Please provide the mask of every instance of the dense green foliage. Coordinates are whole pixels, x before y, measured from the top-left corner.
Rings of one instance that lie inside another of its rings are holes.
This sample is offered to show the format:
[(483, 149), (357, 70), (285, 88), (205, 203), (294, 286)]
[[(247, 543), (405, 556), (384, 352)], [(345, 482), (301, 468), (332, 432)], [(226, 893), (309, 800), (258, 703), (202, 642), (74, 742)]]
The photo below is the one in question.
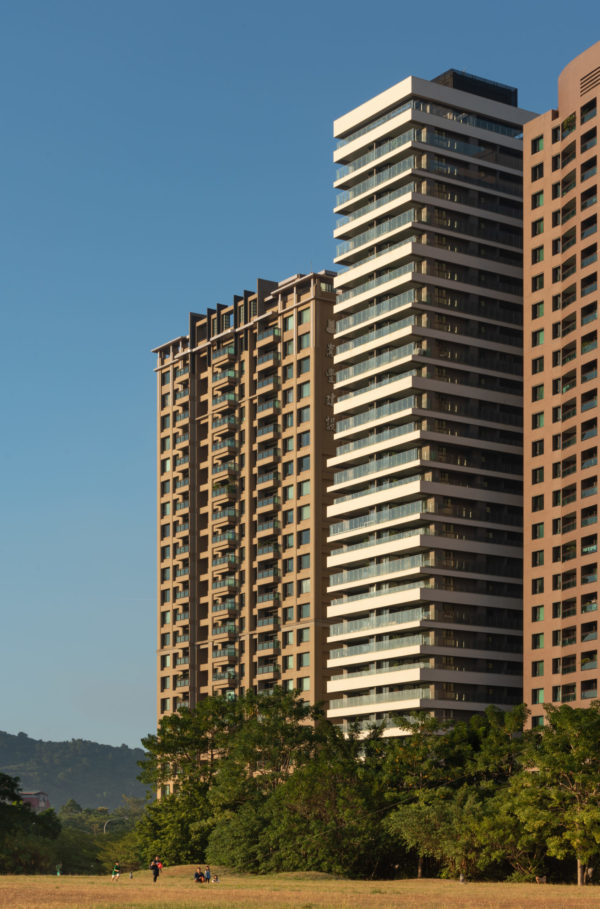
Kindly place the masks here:
[(86, 807), (105, 806), (110, 809), (117, 808), (123, 795), (136, 798), (144, 798), (145, 789), (137, 780), (137, 764), (144, 756), (141, 749), (132, 749), (124, 745), (115, 747), (82, 740), (73, 740), (69, 742), (49, 742), (32, 739), (23, 733), (15, 735), (0, 731), (0, 772), (20, 778), (22, 790), (41, 790), (47, 793), (53, 806), (61, 806), (71, 799)]
[(158, 854), (169, 863), (208, 861), (235, 869), (262, 873), (309, 869), (354, 876), (412, 876), (419, 872), (484, 879), (534, 879), (536, 875), (573, 880), (576, 872), (600, 860), (600, 704), (595, 702), (586, 710), (547, 708), (547, 724), (542, 730), (524, 731), (526, 712), (522, 706), (507, 714), (492, 708), (465, 724), (447, 725), (422, 715), (407, 719), (407, 736), (386, 740), (380, 730), (343, 735), (318, 709), (309, 707), (296, 696), (276, 689), (271, 695), (248, 694), (235, 701), (209, 697), (195, 709), (162, 719), (157, 734), (145, 738), (141, 780), (162, 792), (162, 798), (150, 806), (135, 829), (138, 856)]
[(37, 814), (32, 811), (28, 805), (21, 802), (19, 795), (19, 780), (0, 772), (0, 873), (34, 873), (51, 870), (56, 859), (57, 851), (56, 842), (61, 830), (60, 823), (53, 810), (47, 810)]

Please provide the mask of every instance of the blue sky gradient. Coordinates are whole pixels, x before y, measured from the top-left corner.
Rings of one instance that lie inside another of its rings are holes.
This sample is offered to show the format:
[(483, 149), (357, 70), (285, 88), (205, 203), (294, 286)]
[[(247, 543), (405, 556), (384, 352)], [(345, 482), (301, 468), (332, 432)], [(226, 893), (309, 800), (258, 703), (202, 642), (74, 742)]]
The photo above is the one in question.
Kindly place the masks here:
[(393, 3), (269, 2), (214, 4), (149, 0), (0, 0), (0, 109), (2, 113), (0, 239), (0, 299), (3, 348), (0, 553), (2, 618), (0, 637), (0, 729), (55, 740), (84, 737), (105, 743), (135, 745), (155, 724), (155, 389), (151, 348), (187, 330), (187, 312), (227, 301), (262, 277), (278, 280), (297, 272), (333, 267), (332, 120), (411, 73), (431, 79), (451, 66), (519, 87), (521, 107), (542, 111), (556, 104), (556, 75), (570, 59), (600, 38), (600, 6), (585, 0), (565, 22), (564, 5), (550, 0), (411, 4)]

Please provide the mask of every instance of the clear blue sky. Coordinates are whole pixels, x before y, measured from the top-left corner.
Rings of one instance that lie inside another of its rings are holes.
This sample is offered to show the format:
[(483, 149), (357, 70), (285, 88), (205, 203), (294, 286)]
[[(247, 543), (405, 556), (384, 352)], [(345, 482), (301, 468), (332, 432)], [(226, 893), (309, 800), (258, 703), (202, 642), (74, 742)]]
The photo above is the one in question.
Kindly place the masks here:
[(257, 276), (279, 280), (299, 271), (333, 267), (331, 120), (411, 73), (431, 79), (451, 66), (520, 87), (520, 106), (542, 111), (555, 105), (557, 72), (575, 55), (600, 38), (600, 5), (580, 0), (566, 19), (564, 4), (548, 0), (407, 3), (403, 2), (232, 2), (218, 4), (188, 0), (0, 0), (0, 174), (0, 297), (2, 320), (2, 404), (0, 574), (2, 617), (0, 628), (0, 729), (55, 740), (83, 737), (106, 743), (135, 745), (155, 725), (155, 390), (151, 347), (187, 331), (187, 315), (254, 286)]

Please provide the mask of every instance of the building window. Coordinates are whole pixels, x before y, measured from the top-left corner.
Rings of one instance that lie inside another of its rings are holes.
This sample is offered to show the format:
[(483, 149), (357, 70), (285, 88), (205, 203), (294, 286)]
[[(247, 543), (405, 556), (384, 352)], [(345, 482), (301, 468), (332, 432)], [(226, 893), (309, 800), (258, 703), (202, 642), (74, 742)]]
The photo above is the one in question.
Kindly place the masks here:
[(531, 704), (544, 704), (544, 689), (540, 688), (535, 688), (537, 689), (532, 689), (531, 696)]
[(289, 404), (293, 403), (294, 399), (294, 389), (290, 388), (283, 391), (283, 406), (289, 405)]
[(544, 509), (544, 498), (543, 494), (532, 496), (532, 511), (536, 512)]
[(309, 594), (311, 591), (311, 581), (310, 577), (302, 579), (297, 582), (297, 593), (299, 596)]
[(537, 633), (532, 635), (532, 649), (535, 650), (544, 648), (544, 633)]
[(538, 346), (544, 343), (544, 329), (540, 329), (532, 332), (532, 346)]
[(532, 373), (537, 374), (543, 371), (544, 367), (544, 360), (543, 356), (532, 360)]
[(297, 361), (297, 375), (301, 375), (310, 372), (310, 357), (305, 357)]
[(298, 522), (310, 519), (310, 505), (303, 505), (298, 508)]
[(283, 342), (283, 357), (287, 357), (292, 355), (294, 351), (293, 347), (293, 343), (294, 343), (292, 339)]
[(544, 593), (544, 577), (539, 577), (541, 578), (536, 578), (532, 579), (531, 584), (531, 591), (534, 595)]
[(540, 539), (544, 538), (544, 523), (537, 523), (532, 525), (532, 539)]
[(301, 547), (310, 543), (310, 529), (306, 529), (298, 532), (297, 537), (297, 547)]
[(532, 209), (536, 209), (542, 206), (544, 202), (544, 194), (542, 190), (532, 194), (531, 201), (531, 205)]
[(302, 691), (308, 691), (310, 688), (310, 677), (302, 677), (297, 679), (297, 690)]
[(286, 582), (282, 584), (282, 596), (284, 599), (288, 598), (293, 597), (294, 593), (294, 586), (293, 582)]
[(282, 421), (283, 429), (287, 429), (292, 427), (294, 423), (294, 415), (293, 410), (292, 412), (284, 413)]
[(297, 655), (297, 668), (299, 669), (308, 667), (310, 664), (310, 655), (307, 651), (306, 653), (301, 653)]
[(284, 502), (292, 500), (294, 496), (294, 490), (292, 485), (283, 487), (282, 492), (282, 497)]
[(293, 315), (289, 315), (283, 318), (283, 331), (285, 332), (289, 331), (293, 329)]
[(532, 415), (532, 429), (536, 429), (544, 427), (544, 412), (538, 412), (533, 414)]
[[(298, 606), (297, 615), (298, 613), (298, 620), (306, 619), (310, 617), (310, 603), (303, 603)], [(299, 643), (305, 642), (309, 640), (309, 636), (310, 632), (309, 629), (302, 629), (301, 634), (303, 635), (302, 640), (299, 640)]]
[(542, 455), (544, 452), (544, 439), (539, 439), (532, 442), (532, 456), (534, 457)]
[(294, 542), (294, 538), (292, 533), (284, 534), (282, 538), (282, 545), (284, 549), (293, 548)]
[[(283, 622), (285, 623), (294, 622), (294, 610), (293, 606), (283, 608), (282, 613)], [(290, 634), (294, 634), (291, 631)]]
[(300, 473), (310, 470), (310, 455), (305, 455), (298, 458), (297, 461), (297, 472)]
[[(536, 622), (544, 620), (544, 606), (542, 605), (532, 607), (532, 622)], [(543, 558), (542, 563), (543, 565)]]
[(310, 445), (310, 431), (308, 430), (298, 434), (298, 448), (306, 447)]
[(540, 218), (532, 222), (532, 236), (536, 236), (541, 235), (544, 231), (544, 218)]
[(283, 643), (283, 647), (286, 648), (293, 645), (293, 631), (287, 631), (283, 633), (282, 637)]
[(543, 566), (544, 562), (544, 550), (532, 551), (532, 567), (539, 567)]
[(544, 661), (542, 660), (532, 661), (531, 667), (532, 665), (532, 677), (543, 677), (544, 673)]
[(293, 475), (293, 461), (286, 461), (282, 463), (282, 475), (284, 479), (288, 477)]
[(297, 571), (309, 570), (310, 566), (310, 554), (306, 553), (298, 556), (297, 561)]
[(310, 393), (310, 381), (305, 381), (298, 384), (298, 401), (304, 398), (309, 397)]
[(531, 140), (531, 153), (534, 154), (539, 152), (543, 150), (544, 144), (543, 135), (541, 135)]
[(536, 319), (544, 315), (544, 302), (540, 302), (532, 305), (532, 319)]
[(284, 453), (288, 453), (294, 450), (294, 440), (293, 436), (289, 436), (291, 437), (283, 438), (282, 445)]
[(310, 480), (303, 480), (297, 484), (298, 488), (297, 490), (298, 498), (305, 496), (310, 494)]
[(534, 293), (544, 288), (544, 277), (543, 273), (532, 277), (531, 282), (531, 288)]
[(303, 309), (298, 311), (298, 325), (308, 324), (310, 321), (310, 307)]
[(532, 264), (537, 264), (543, 262), (544, 258), (544, 246), (540, 246), (532, 249)]
[(298, 409), (298, 423), (300, 424), (304, 422), (308, 422), (310, 419), (310, 406), (305, 406)]
[(307, 349), (310, 345), (310, 332), (306, 332), (298, 336), (298, 350), (302, 350)]

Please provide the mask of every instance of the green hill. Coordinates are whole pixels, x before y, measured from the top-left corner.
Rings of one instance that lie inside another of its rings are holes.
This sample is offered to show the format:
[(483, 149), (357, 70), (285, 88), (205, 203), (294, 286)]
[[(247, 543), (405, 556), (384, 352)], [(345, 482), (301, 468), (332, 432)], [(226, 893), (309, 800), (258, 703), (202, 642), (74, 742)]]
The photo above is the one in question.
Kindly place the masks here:
[(0, 731), (0, 772), (19, 777), (22, 790), (43, 790), (48, 794), (52, 807), (58, 809), (72, 798), (84, 808), (106, 807), (112, 810), (119, 805), (123, 795), (140, 798), (145, 796), (147, 788), (135, 779), (139, 771), (136, 763), (144, 757), (143, 749), (132, 749), (125, 745), (116, 747), (79, 739), (61, 742), (35, 740), (23, 733), (15, 735)]

